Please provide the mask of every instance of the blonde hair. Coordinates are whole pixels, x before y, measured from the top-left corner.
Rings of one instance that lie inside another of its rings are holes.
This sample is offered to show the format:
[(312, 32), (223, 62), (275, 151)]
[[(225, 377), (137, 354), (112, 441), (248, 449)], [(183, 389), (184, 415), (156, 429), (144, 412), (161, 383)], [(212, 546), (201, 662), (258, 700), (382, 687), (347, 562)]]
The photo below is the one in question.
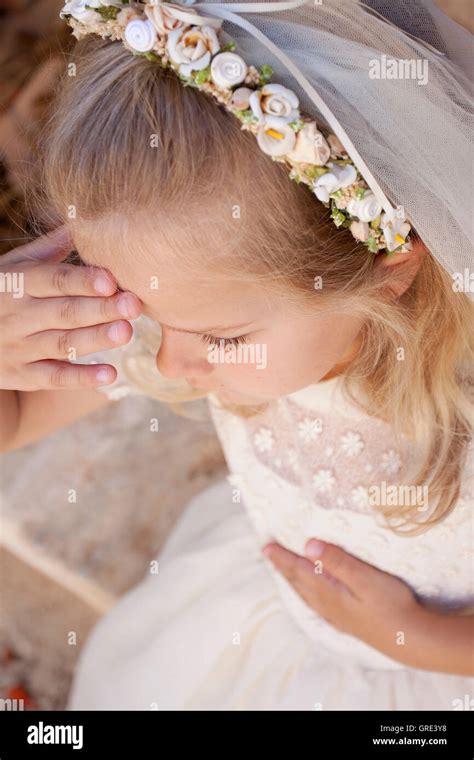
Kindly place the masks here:
[[(54, 225), (69, 221), (73, 229), (99, 219), (105, 241), (111, 220), (130, 219), (146, 228), (148, 219), (160, 228), (160, 235), (172, 235), (173, 223), (188, 220), (179, 233), (189, 235), (190, 245), (176, 252), (179, 267), (186, 267), (186, 253), (205, 232), (206, 245), (212, 253), (215, 271), (242, 280), (261, 279), (265, 287), (276, 288), (305, 309), (322, 297), (339, 312), (344, 311), (363, 318), (361, 349), (345, 373), (343, 391), (369, 414), (390, 423), (396, 440), (404, 434), (416, 441), (424, 457), (412, 484), (429, 484), (431, 502), (437, 505), (422, 522), (416, 506), (383, 509), (392, 529), (405, 533), (418, 533), (449, 515), (459, 498), (461, 477), (470, 440), (472, 415), (473, 305), (465, 293), (454, 293), (451, 278), (428, 251), (413, 282), (398, 300), (388, 297), (391, 268), (374, 267), (375, 257), (362, 245), (356, 243), (348, 230), (336, 230), (327, 211), (306, 188), (289, 180), (286, 167), (264, 155), (251, 134), (241, 130), (239, 121), (206, 94), (184, 86), (174, 74), (140, 56), (133, 56), (120, 45), (89, 36), (78, 43), (73, 55), (77, 75), (64, 77), (42, 137), (40, 191), (35, 200), (43, 205), (47, 200)], [(169, 390), (156, 385), (156, 371), (144, 382), (143, 362), (140, 373), (132, 379), (154, 397), (172, 401)], [(240, 221), (229, 240), (229, 207), (239, 205)], [(315, 296), (314, 279), (323, 273), (324, 289)], [(202, 396), (194, 390), (181, 392), (178, 400)], [(67, 208), (74, 207), (76, 219), (68, 220)], [(158, 148), (151, 148), (151, 137), (158, 137)], [(235, 413), (250, 414), (248, 409), (231, 408)], [(121, 232), (126, 238), (129, 225), (124, 223)]]

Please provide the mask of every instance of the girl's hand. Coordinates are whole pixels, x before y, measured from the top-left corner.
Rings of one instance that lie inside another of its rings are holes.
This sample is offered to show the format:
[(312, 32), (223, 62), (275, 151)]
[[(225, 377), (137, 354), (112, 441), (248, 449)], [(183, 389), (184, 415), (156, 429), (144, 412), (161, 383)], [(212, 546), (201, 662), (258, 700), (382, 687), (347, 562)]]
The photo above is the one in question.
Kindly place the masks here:
[(117, 283), (107, 270), (61, 263), (74, 246), (67, 227), (63, 226), (0, 257), (0, 388), (4, 390), (32, 391), (44, 389), (95, 387), (113, 382), (116, 376), (115, 368), (107, 364), (85, 365), (76, 362), (76, 358), (101, 350), (113, 348), (130, 340), (134, 329), (127, 320), (138, 317), (141, 311), (141, 301), (132, 293), (117, 293)]
[(276, 543), (270, 543), (263, 549), (264, 553), (287, 579), (297, 592), (312, 609), (338, 630), (358, 638), (394, 659), (407, 663), (412, 661), (414, 638), (423, 609), (408, 586), (401, 580), (362, 561), (335, 545), (314, 540), (307, 541), (305, 549), (306, 557), (299, 556)]

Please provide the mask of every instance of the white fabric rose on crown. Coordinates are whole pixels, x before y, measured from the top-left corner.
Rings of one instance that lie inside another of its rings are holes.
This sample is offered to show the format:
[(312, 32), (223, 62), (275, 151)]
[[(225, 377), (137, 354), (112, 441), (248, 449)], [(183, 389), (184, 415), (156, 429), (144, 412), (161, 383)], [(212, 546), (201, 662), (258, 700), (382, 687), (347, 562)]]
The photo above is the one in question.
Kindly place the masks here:
[(330, 163), (331, 171), (324, 174), (314, 183), (313, 190), (317, 198), (323, 202), (329, 202), (330, 194), (342, 188), (348, 187), (356, 181), (357, 177), (356, 169), (350, 164), (342, 166)]
[(230, 108), (233, 108), (239, 110), (247, 110), (249, 107), (249, 99), (253, 92), (253, 90), (247, 87), (240, 87), (235, 90), (230, 98), (229, 103)]
[(354, 238), (362, 242), (366, 242), (369, 237), (369, 224), (365, 222), (355, 221), (350, 224), (350, 230)]
[(277, 117), (288, 123), (299, 118), (300, 114), (298, 109), (299, 103), (297, 96), (289, 89), (279, 84), (266, 84), (260, 89), (254, 91), (249, 99), (249, 105), (253, 113), (258, 119), (258, 124), (261, 125), (265, 123), (267, 115)]
[(365, 192), (365, 193), (362, 199), (352, 198), (347, 205), (347, 210), (352, 216), (356, 216), (362, 222), (370, 222), (376, 219), (382, 211), (382, 205), (373, 192)]
[(284, 86), (276, 84), (265, 84), (261, 89), (253, 91), (248, 99), (249, 107), (256, 118), (259, 129), (257, 135), (257, 141), (262, 151), (268, 155), (275, 157), (283, 156), (294, 148), (296, 141), (295, 131), (288, 125), (299, 118), (299, 102), (296, 94)]
[(62, 8), (59, 15), (62, 19), (63, 14), (69, 14), (77, 20), (84, 23), (98, 21), (102, 20), (100, 14), (90, 8), (98, 8), (104, 5), (98, 0), (69, 0)]
[(288, 158), (295, 162), (313, 164), (318, 166), (322, 166), (326, 164), (330, 157), (331, 150), (322, 133), (318, 131), (315, 121), (306, 124), (296, 135), (296, 143), (294, 149), (288, 154)]
[(220, 50), (220, 45), (215, 30), (210, 26), (203, 26), (201, 27), (187, 27), (174, 30), (170, 32), (167, 38), (167, 49), (171, 60), (178, 65), (179, 73), (184, 76), (190, 76), (192, 71), (205, 69), (209, 64), (212, 56)]
[(127, 43), (135, 51), (144, 53), (152, 50), (157, 40), (157, 33), (155, 28), (149, 20), (133, 19), (126, 25), (124, 35)]
[(116, 21), (119, 26), (125, 27), (133, 18), (141, 19), (141, 15), (139, 11), (133, 8), (126, 6), (119, 11), (116, 18)]
[(224, 90), (230, 89), (244, 81), (247, 75), (248, 68), (242, 57), (232, 52), (225, 52), (217, 54), (212, 60), (211, 65), (211, 78), (215, 85)]
[[(154, 26), (157, 31), (160, 35), (165, 35), (174, 30), (181, 29), (189, 24), (188, 23), (177, 18), (164, 6), (160, 3), (152, 5), (148, 4), (144, 7), (144, 11), (148, 19)], [(194, 9), (186, 8), (186, 12), (191, 14), (198, 15)]]

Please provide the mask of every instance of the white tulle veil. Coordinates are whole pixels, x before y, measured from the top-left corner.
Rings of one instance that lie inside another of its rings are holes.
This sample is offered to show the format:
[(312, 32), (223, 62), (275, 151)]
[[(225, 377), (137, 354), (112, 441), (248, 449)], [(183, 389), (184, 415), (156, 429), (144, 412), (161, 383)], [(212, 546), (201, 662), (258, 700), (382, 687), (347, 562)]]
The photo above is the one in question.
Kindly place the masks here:
[[(325, 0), (301, 4), (287, 3), (290, 8), (278, 10), (284, 3), (261, 2), (248, 5), (222, 1), (200, 3), (187, 0), (200, 14), (224, 18), (221, 37), (225, 42), (226, 34), (237, 43), (236, 52), (256, 67), (269, 63), (275, 71), (272, 80), (290, 88), (299, 96), (300, 109), (334, 130), (334, 119), (342, 127), (378, 186), (394, 205), (402, 205), (413, 227), (442, 266), (453, 276), (472, 271), (472, 91), (470, 75), (473, 57), (472, 35), (441, 12), (431, 0)], [(418, 73), (393, 78), (388, 69), (392, 60), (418, 62)], [(309, 93), (314, 90), (325, 106), (321, 109)], [(277, 48), (278, 53), (264, 44), (262, 35)], [(328, 123), (326, 108), (332, 114), (333, 123)], [(374, 66), (380, 66), (374, 79)], [(295, 67), (301, 76), (295, 78)]]

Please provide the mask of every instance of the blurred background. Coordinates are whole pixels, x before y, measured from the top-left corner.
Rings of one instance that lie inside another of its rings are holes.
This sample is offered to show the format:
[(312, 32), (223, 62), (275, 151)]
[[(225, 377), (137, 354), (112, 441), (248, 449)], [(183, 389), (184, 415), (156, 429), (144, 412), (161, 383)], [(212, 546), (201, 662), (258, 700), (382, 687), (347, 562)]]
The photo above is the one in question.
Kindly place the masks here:
[[(0, 700), (17, 700), (18, 708), (56, 710), (65, 706), (75, 662), (91, 627), (127, 589), (135, 585), (148, 570), (150, 560), (157, 554), (190, 497), (226, 474), (220, 446), (208, 420), (197, 421), (177, 416), (164, 405), (139, 395), (126, 398), (37, 443), (0, 457)], [(64, 65), (64, 54), (74, 42), (68, 26), (57, 17), (63, 3), (56, 0), (0, 0), (0, 255), (21, 244), (30, 233), (27, 217), (28, 190), (25, 171), (35, 169), (35, 148), (39, 121), (51, 98), (55, 82)], [(436, 0), (441, 10), (474, 32), (473, 0)], [(159, 432), (150, 432), (150, 419), (159, 417)]]

